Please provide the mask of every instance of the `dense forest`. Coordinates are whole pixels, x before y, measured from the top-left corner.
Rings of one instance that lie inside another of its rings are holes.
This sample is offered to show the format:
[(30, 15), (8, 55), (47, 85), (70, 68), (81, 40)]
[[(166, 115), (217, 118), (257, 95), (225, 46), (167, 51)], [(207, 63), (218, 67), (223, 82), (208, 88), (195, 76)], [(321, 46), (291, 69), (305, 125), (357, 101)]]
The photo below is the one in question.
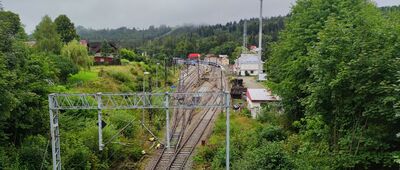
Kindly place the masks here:
[[(151, 27), (144, 30), (131, 29), (124, 27), (116, 29), (102, 30), (98, 30), (86, 29), (82, 27), (78, 27), (77, 32), (82, 38), (91, 41), (115, 41), (122, 47), (133, 49), (137, 53), (141, 53), (145, 52), (151, 56), (158, 58), (171, 57), (183, 57), (190, 53), (195, 52), (203, 54), (207, 54), (211, 53), (216, 54), (226, 54), (230, 56), (234, 53), (237, 56), (242, 48), (236, 48), (242, 46), (244, 22), (247, 21), (247, 41), (249, 45), (258, 45), (258, 32), (259, 30), (258, 19), (254, 18), (247, 20), (241, 20), (237, 22), (229, 22), (225, 24), (194, 26), (185, 26), (174, 28), (163, 26), (157, 28)], [(265, 36), (263, 36), (264, 42), (274, 42), (277, 40), (279, 32), (284, 28), (284, 21), (286, 17), (277, 16), (277, 17), (265, 18), (263, 27)], [(265, 44), (264, 48), (268, 50), (269, 45)], [(263, 57), (266, 58), (266, 53)]]

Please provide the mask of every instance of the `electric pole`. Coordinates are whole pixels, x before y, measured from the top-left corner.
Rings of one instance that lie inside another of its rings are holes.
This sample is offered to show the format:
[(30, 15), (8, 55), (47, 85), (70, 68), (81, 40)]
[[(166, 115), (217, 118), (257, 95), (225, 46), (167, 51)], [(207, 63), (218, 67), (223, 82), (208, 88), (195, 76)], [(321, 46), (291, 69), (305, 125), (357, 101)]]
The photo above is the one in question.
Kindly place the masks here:
[(167, 85), (167, 71), (166, 58), (164, 58), (164, 82), (165, 82), (164, 86), (166, 89)]
[(260, 21), (259, 26), (259, 67), (258, 72), (259, 78), (261, 73), (262, 75), (262, 48), (263, 50), (262, 45), (262, 41), (263, 27), (262, 29), (263, 25), (263, 17), (262, 13), (263, 9), (263, 0), (260, 0), (260, 14), (259, 23)]
[(158, 89), (159, 85), (158, 86), (159, 79), (158, 72), (158, 68), (160, 64), (161, 63), (157, 63), (156, 70), (156, 86)]
[[(144, 72), (143, 79), (143, 94), (144, 98), (143, 101), (144, 105), (146, 105), (146, 101), (145, 96), (146, 92), (145, 91), (145, 83), (146, 75), (147, 75), (151, 74), (148, 72)], [(143, 107), (142, 112), (142, 125), (144, 128), (145, 124), (145, 110)]]

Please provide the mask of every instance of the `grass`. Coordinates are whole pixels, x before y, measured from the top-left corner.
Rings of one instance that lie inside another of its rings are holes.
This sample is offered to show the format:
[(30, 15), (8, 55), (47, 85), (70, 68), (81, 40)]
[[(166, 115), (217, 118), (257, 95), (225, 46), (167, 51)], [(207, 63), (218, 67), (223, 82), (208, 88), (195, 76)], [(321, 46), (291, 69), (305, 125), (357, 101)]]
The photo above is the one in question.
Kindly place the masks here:
[(79, 73), (71, 76), (68, 80), (70, 82), (86, 82), (96, 80), (98, 77), (98, 73), (93, 71), (80, 71)]
[[(139, 91), (142, 86), (143, 74), (144, 71), (150, 71), (154, 79), (155, 67), (135, 62), (127, 65), (119, 66), (93, 66), (90, 71), (81, 71), (77, 74), (73, 75), (68, 79), (68, 83), (64, 86), (54, 87), (53, 92), (72, 93), (92, 93), (101, 92), (105, 93), (112, 92), (110, 93), (132, 92)], [(147, 140), (150, 136), (148, 132), (135, 122), (134, 124), (124, 130), (119, 137), (115, 139), (115, 141), (133, 144), (135, 151), (133, 154), (122, 152), (118, 154), (122, 154), (129, 155), (130, 159), (115, 160), (116, 163), (109, 168), (113, 169), (130, 169), (121, 166), (128, 164), (138, 163), (137, 157), (141, 158), (141, 150), (151, 153), (154, 150), (150, 148), (153, 143)], [(126, 121), (141, 119), (141, 110), (123, 111), (111, 110), (113, 111), (104, 111), (103, 119), (107, 122), (107, 126), (104, 130), (104, 138), (110, 138), (107, 133), (114, 135), (115, 131), (107, 132), (107, 129), (118, 130), (125, 126), (127, 123)], [(164, 129), (165, 115), (162, 111), (155, 109), (154, 112), (155, 113), (154, 118), (147, 126), (158, 136), (162, 136)], [(168, 81), (173, 81), (177, 79), (177, 74), (173, 76), (171, 74)], [(159, 91), (165, 91), (163, 84), (164, 80), (161, 80)], [(160, 78), (164, 75), (160, 68), (158, 73)], [(107, 145), (108, 149), (112, 149), (114, 144)], [(94, 123), (89, 124), (92, 129)], [(146, 115), (150, 115), (148, 109)], [(90, 142), (97, 141), (91, 139)], [(139, 155), (135, 155), (138, 150)], [(145, 120), (149, 120), (148, 116)], [(135, 156), (135, 160), (131, 158)], [(76, 132), (70, 132), (74, 134)]]

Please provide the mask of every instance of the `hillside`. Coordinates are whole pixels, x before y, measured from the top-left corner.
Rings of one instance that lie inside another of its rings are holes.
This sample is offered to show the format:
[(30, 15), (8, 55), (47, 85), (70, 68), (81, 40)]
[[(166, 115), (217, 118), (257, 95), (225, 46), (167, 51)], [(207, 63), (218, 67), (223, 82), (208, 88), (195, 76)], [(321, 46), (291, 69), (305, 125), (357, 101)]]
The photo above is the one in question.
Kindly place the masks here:
[[(118, 42), (120, 46), (133, 49), (137, 52), (146, 52), (152, 56), (155, 56), (161, 58), (165, 56), (178, 56), (182, 57), (191, 52), (196, 52), (204, 54), (210, 53), (231, 55), (235, 50), (235, 48), (242, 45), (243, 35), (243, 30), (244, 22), (247, 21), (248, 44), (251, 45), (258, 45), (258, 29), (259, 27), (257, 18), (253, 18), (248, 20), (242, 20), (233, 22), (229, 22), (225, 24), (194, 26), (185, 26), (174, 28), (163, 26), (157, 28), (151, 27), (148, 29), (143, 30), (129, 29), (124, 27), (116, 29), (111, 29), (95, 30), (78, 27), (77, 30), (82, 39), (87, 39), (90, 41), (101, 41), (105, 40)], [(286, 17), (283, 16), (264, 18), (264, 42), (275, 42), (278, 38), (279, 31), (281, 31), (284, 27), (284, 21)], [(265, 43), (265, 49), (268, 49), (268, 45)]]
[(146, 41), (154, 39), (163, 35), (171, 31), (172, 28), (165, 26), (161, 26), (156, 28), (152, 26), (147, 29), (141, 30), (134, 28), (121, 27), (117, 29), (101, 29), (97, 30), (86, 28), (82, 26), (78, 26), (76, 29), (78, 34), (84, 39), (92, 41), (104, 41), (104, 40), (116, 42), (125, 47), (134, 47), (144, 43)]

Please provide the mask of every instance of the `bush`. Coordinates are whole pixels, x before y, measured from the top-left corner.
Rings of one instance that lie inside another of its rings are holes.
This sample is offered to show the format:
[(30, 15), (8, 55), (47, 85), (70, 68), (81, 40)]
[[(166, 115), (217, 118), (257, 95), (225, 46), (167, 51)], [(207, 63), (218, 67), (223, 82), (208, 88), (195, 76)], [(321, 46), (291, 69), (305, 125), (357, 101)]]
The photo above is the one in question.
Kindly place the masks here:
[(125, 59), (121, 59), (121, 64), (124, 65), (128, 65), (129, 64), (129, 60)]
[(50, 163), (45, 160), (43, 161), (43, 155), (47, 148), (46, 148), (48, 141), (44, 136), (39, 135), (37, 136), (30, 136), (25, 139), (22, 144), (22, 146), (19, 150), (20, 158), (21, 163), (25, 165), (28, 169), (40, 169), (41, 165), (42, 161), (43, 162), (43, 167), (45, 167), (50, 164)]
[(277, 143), (267, 143), (261, 147), (252, 149), (248, 151), (244, 154), (243, 159), (235, 163), (232, 167), (234, 169), (254, 169), (267, 170), (272, 169), (270, 170), (291, 169), (295, 169), (295, 165), (291, 159), (289, 159), (288, 155), (282, 148), (281, 144)]
[(66, 57), (60, 56), (53, 56), (51, 58), (55, 64), (55, 67), (58, 69), (57, 76), (61, 82), (65, 83), (70, 76), (79, 72), (79, 69), (77, 65), (72, 62), (72, 60)]
[(131, 82), (131, 80), (132, 78), (128, 75), (124, 73), (120, 72), (116, 72), (112, 71), (113, 72), (108, 72), (108, 75), (114, 79), (121, 82), (125, 83), (126, 82)]
[(251, 113), (249, 109), (245, 108), (241, 111), (241, 114), (249, 118), (251, 117)]
[(135, 53), (135, 52), (124, 48), (119, 51), (119, 55), (122, 57), (120, 58), (131, 61), (135, 61), (140, 62), (145, 60), (146, 59), (142, 56)]
[(274, 126), (270, 126), (268, 127), (262, 127), (259, 129), (258, 130), (258, 135), (260, 139), (263, 139), (271, 142), (278, 141), (286, 140), (287, 136), (282, 128)]

